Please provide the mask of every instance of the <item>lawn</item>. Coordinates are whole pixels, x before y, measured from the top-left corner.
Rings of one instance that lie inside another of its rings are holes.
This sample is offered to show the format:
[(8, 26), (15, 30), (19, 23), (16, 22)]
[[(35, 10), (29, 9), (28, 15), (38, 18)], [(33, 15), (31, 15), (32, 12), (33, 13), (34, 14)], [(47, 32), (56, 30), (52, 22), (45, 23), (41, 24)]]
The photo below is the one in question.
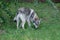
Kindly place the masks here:
[[(16, 25), (17, 24), (12, 21), (8, 23), (6, 23), (0, 27), (0, 40), (60, 40), (60, 13), (59, 15), (60, 12), (57, 12), (52, 6), (46, 3), (41, 3), (36, 6), (32, 3), (18, 3), (18, 5), (13, 4), (15, 3), (10, 3), (8, 7), (11, 11), (13, 15), (14, 14), (15, 15), (18, 8), (21, 7), (29, 7), (34, 9), (39, 17), (40, 18), (42, 18), (41, 24), (39, 25), (38, 29), (35, 29), (33, 25), (32, 25), (30, 29), (27, 24), (26, 22), (25, 29), (24, 31), (22, 28), (19, 28), (17, 31)], [(59, 4), (60, 6), (60, 3), (59, 3), (55, 5), (59, 8), (60, 8)], [(60, 9), (58, 10), (60, 11)], [(3, 11), (3, 10), (2, 9), (2, 11)], [(12, 19), (13, 21), (13, 18)]]

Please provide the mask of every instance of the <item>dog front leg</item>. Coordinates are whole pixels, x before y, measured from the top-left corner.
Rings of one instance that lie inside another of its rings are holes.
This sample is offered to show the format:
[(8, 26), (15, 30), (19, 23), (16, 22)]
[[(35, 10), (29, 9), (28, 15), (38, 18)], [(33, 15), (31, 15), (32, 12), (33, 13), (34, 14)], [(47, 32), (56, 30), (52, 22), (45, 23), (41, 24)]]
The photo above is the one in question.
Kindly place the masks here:
[(31, 27), (31, 24), (29, 19), (27, 20), (29, 27)]

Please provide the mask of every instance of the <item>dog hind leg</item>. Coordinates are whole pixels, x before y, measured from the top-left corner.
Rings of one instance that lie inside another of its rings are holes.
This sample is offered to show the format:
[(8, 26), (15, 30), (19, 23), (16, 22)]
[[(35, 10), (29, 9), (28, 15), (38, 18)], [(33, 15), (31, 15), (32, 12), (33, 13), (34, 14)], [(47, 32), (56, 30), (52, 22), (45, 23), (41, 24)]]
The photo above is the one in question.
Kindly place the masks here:
[(18, 30), (19, 23), (19, 19), (17, 19), (17, 28)]

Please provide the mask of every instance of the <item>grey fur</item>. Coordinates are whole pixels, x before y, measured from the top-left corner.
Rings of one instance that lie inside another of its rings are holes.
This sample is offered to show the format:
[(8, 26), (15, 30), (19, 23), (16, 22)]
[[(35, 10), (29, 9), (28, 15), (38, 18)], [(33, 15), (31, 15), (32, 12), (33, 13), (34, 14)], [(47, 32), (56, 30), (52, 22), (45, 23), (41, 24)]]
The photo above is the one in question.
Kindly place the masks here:
[(15, 19), (14, 20), (18, 21), (17, 22), (17, 29), (18, 27), (20, 18), (22, 20), (22, 24), (21, 24), (24, 30), (24, 28), (25, 21), (27, 21), (29, 26), (31, 26), (30, 22), (34, 22), (33, 23), (36, 29), (40, 23), (40, 20), (37, 15), (34, 11), (34, 10), (30, 8), (22, 7), (23, 8), (19, 8), (17, 12), (17, 16), (13, 18)]
[(18, 11), (19, 12), (23, 13), (24, 14), (29, 15), (31, 11), (30, 8), (22, 7), (23, 8), (19, 8)]

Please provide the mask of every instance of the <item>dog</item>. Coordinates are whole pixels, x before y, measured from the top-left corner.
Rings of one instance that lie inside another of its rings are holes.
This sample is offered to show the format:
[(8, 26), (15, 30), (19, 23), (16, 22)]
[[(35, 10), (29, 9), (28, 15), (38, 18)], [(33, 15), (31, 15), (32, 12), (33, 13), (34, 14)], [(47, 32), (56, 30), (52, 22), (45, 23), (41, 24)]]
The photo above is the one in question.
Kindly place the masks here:
[(24, 7), (22, 7), (17, 10), (17, 14), (14, 18), (14, 21), (17, 22), (17, 30), (18, 28), (20, 19), (22, 22), (20, 25), (24, 30), (24, 26), (27, 21), (28, 24), (30, 28), (31, 26), (31, 21), (35, 27), (35, 28), (39, 28), (38, 27), (41, 21), (41, 19), (39, 19), (39, 18), (34, 10), (30, 8)]

